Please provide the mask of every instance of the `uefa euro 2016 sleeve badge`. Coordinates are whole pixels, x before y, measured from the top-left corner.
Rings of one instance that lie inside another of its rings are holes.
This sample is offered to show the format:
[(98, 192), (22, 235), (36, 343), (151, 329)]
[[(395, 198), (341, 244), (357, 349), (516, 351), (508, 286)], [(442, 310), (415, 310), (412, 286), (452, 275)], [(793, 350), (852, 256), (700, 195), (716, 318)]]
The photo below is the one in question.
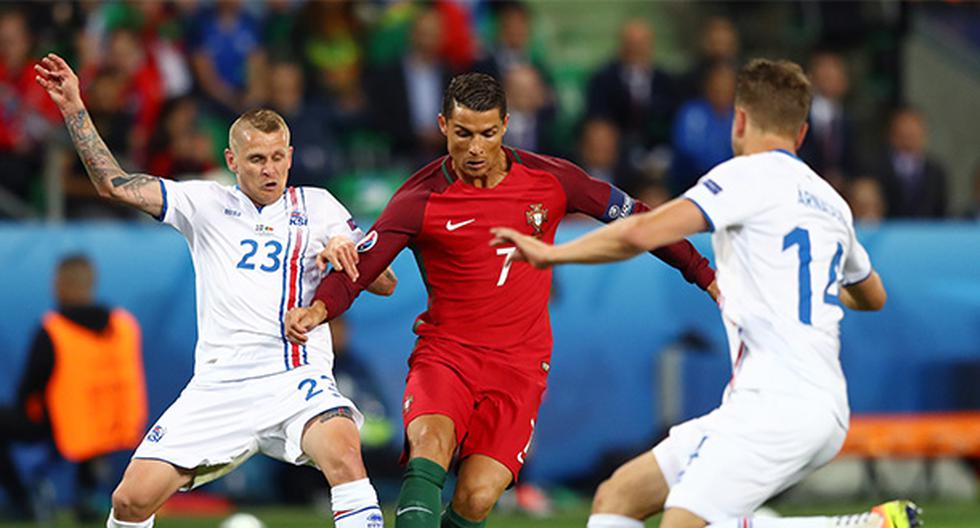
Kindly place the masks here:
[(531, 204), (526, 212), (525, 212), (527, 224), (531, 226), (534, 229), (533, 236), (537, 237), (541, 235), (543, 231), (542, 226), (548, 219), (548, 209), (544, 208), (542, 202), (537, 204)]

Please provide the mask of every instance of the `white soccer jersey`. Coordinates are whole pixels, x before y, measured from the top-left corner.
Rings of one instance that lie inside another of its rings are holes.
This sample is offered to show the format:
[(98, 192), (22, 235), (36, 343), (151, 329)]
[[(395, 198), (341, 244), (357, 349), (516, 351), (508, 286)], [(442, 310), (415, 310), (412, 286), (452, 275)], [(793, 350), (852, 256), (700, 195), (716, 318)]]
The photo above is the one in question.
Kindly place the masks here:
[(701, 209), (712, 228), (718, 283), (723, 298), (722, 313), (728, 335), (733, 366), (731, 390), (764, 389), (823, 400), (832, 405), (844, 425), (848, 417), (845, 380), (839, 362), (839, 322), (844, 314), (838, 299), (840, 285), (854, 284), (868, 277), (872, 270), (868, 255), (855, 236), (851, 212), (846, 202), (831, 186), (794, 155), (782, 150), (734, 158), (719, 165), (704, 176), (684, 195)]
[(236, 186), (223, 186), (215, 182), (161, 180), (164, 194), (162, 221), (173, 226), (185, 236), (189, 245), (195, 272), (198, 330), (194, 374), (196, 378), (210, 380), (233, 380), (268, 375), (313, 363), (331, 372), (333, 359), (329, 325), (321, 325), (312, 331), (305, 347), (286, 341), (282, 319), (289, 308), (308, 305), (321, 278), (314, 259), (332, 236), (346, 236), (357, 242), (361, 235), (347, 210), (327, 190), (305, 187), (287, 188), (280, 200), (259, 208)]

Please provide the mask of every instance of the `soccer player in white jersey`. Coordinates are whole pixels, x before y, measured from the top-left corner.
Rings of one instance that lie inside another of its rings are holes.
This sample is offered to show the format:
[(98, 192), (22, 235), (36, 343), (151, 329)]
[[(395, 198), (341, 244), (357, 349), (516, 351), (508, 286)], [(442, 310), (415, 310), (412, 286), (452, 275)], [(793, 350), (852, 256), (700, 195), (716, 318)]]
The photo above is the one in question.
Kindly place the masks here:
[(891, 501), (863, 513), (839, 517), (753, 518), (752, 513), (770, 498), (833, 459), (844, 441), (849, 420), (845, 381), (839, 361), (839, 324), (844, 306), (858, 310), (880, 310), (887, 294), (865, 251), (856, 238), (850, 208), (834, 189), (794, 154), (804, 137), (812, 89), (798, 64), (755, 59), (738, 74), (732, 140), (734, 158), (715, 167), (681, 197), (653, 211), (621, 220), (569, 243), (552, 246), (505, 228), (494, 229), (495, 243), (514, 243), (519, 249), (512, 257), (543, 267), (568, 262), (591, 263), (618, 261), (705, 230), (712, 231), (723, 320), (729, 340), (733, 374), (720, 407), (704, 416), (673, 427), (665, 441), (619, 468), (597, 491), (588, 528), (641, 528), (645, 518), (664, 510), (660, 528), (726, 527), (731, 528), (907, 528), (918, 525), (918, 510), (909, 501)]
[[(155, 512), (175, 491), (190, 489), (226, 474), (257, 452), (294, 464), (316, 463), (330, 484), (335, 526), (343, 528), (382, 528), (383, 522), (375, 491), (366, 474), (361, 457), (358, 429), (363, 419), (352, 402), (340, 394), (332, 375), (333, 357), (328, 326), (318, 327), (303, 346), (290, 344), (283, 336), (282, 315), (291, 308), (309, 303), (327, 261), (356, 278), (356, 241), (361, 235), (344, 207), (322, 188), (285, 188), (292, 157), (288, 128), (280, 115), (266, 109), (244, 113), (230, 128), (226, 162), (239, 183), (231, 188), (205, 181), (178, 182), (124, 172), (99, 136), (83, 104), (76, 75), (62, 58), (50, 54), (36, 68), (38, 82), (60, 108), (72, 140), (100, 196), (136, 207), (179, 230), (187, 239), (196, 273), (198, 329), (194, 376), (182, 393), (154, 425), (136, 451), (113, 497), (107, 527), (151, 527)], [(369, 290), (390, 295), (396, 284), (390, 269)]]

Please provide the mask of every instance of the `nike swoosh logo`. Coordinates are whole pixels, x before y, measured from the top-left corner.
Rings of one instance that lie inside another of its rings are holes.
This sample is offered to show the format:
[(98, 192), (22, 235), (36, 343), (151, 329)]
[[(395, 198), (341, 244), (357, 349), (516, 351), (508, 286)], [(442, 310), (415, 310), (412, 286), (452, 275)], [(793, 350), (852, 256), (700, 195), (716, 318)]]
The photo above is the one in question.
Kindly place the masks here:
[(432, 511), (426, 508), (418, 506), (410, 506), (412, 507), (401, 508), (396, 511), (396, 517), (408, 512), (415, 511), (421, 511), (430, 514), (434, 513)]
[(475, 222), (475, 218), (467, 220), (455, 224), (449, 219), (446, 224), (446, 229), (449, 231), (454, 231), (460, 228), (473, 222)]

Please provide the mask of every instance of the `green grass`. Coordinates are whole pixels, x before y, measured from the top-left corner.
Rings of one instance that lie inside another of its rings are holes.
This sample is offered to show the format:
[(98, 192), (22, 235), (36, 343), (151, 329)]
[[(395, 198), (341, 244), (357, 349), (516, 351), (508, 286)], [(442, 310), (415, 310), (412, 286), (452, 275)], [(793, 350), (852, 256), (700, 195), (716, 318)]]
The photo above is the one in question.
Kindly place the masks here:
[[(980, 528), (980, 502), (927, 502), (922, 504), (928, 528)], [(511, 528), (584, 528), (588, 514), (587, 506), (581, 505), (563, 511), (548, 519), (536, 519), (525, 515), (496, 513), (490, 517), (489, 526)], [(329, 522), (314, 513), (311, 508), (257, 507), (242, 509), (254, 514), (264, 521), (268, 528), (304, 528), (329, 526)], [(858, 512), (868, 508), (868, 504), (840, 504), (822, 507), (806, 508), (796, 506), (775, 508), (784, 515), (823, 515)], [(189, 518), (167, 517), (158, 520), (156, 525), (162, 528), (215, 528), (221, 523), (219, 518)], [(58, 522), (49, 526), (60, 528), (100, 528), (104, 526), (104, 522), (82, 525), (74, 523), (67, 517), (59, 517)], [(38, 528), (37, 524), (0, 522), (0, 526), (12, 528)], [(386, 512), (387, 526), (393, 526), (391, 512)], [(646, 525), (652, 527), (658, 526), (654, 518)]]

